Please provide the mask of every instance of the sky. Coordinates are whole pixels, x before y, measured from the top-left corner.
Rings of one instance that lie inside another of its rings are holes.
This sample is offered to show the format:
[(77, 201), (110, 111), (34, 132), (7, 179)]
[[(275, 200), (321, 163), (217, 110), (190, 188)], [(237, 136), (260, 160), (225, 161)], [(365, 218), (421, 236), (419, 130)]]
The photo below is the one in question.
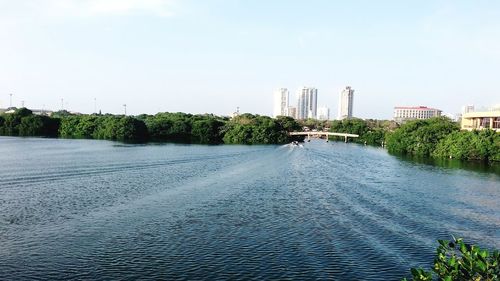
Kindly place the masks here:
[(9, 107), (9, 94), (13, 94), (13, 106), (20, 106), (23, 100), (27, 108), (64, 109), (85, 113), (94, 112), (94, 102), (103, 113), (123, 113), (125, 103), (129, 114), (167, 112), (210, 113), (227, 116), (239, 107), (240, 111), (271, 116), (273, 107), (273, 90), (284, 86), (290, 90), (292, 105), (296, 103), (296, 90), (303, 86), (318, 88), (318, 106), (330, 106), (332, 119), (337, 115), (339, 91), (349, 84), (354, 90), (354, 116), (362, 118), (390, 119), (393, 115), (393, 107), (421, 105), (438, 108), (448, 113), (460, 113), (462, 105), (473, 104), (478, 108), (500, 104), (500, 1), (421, 0), (409, 1), (272, 0), (0, 0), (0, 107)]

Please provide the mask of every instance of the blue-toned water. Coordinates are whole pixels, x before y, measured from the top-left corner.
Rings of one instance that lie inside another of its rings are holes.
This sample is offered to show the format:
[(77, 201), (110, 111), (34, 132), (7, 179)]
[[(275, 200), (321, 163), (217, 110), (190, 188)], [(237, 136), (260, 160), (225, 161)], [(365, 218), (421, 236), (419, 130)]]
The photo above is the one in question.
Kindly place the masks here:
[(500, 248), (500, 176), (494, 173), (434, 166), (400, 159), (381, 149), (350, 144), (314, 141), (301, 147), (270, 146), (132, 145), (104, 141), (21, 138), (0, 138), (0, 280), (42, 279), (47, 280), (133, 280), (137, 279), (194, 280), (211, 279), (272, 280), (277, 279), (398, 280), (408, 275), (410, 267), (431, 265), (437, 245), (436, 239), (449, 239), (452, 234), (488, 248)]

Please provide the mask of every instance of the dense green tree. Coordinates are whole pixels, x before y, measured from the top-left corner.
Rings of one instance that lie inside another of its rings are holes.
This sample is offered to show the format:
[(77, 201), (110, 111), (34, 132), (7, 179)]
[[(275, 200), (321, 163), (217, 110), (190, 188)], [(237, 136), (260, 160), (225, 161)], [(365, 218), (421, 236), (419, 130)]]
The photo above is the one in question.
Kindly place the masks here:
[[(69, 117), (61, 118), (59, 131), (59, 135), (64, 138), (85, 138), (85, 136), (83, 136), (79, 135), (76, 131), (76, 129), (79, 123), (80, 119), (78, 116), (74, 116)], [(90, 136), (87, 137), (90, 138)]]
[[(350, 119), (337, 120), (330, 122), (330, 131), (332, 132), (345, 133), (356, 134), (360, 136), (351, 140), (354, 142), (365, 144), (374, 145), (380, 146), (384, 140), (386, 133), (391, 129), (387, 126), (393, 123), (385, 121), (371, 120), (366, 120), (355, 118), (348, 118)], [(344, 140), (340, 137), (331, 137), (331, 139), (338, 140)]]
[(61, 123), (59, 133), (61, 137), (72, 138), (89, 138), (113, 140), (128, 141), (145, 141), (148, 137), (146, 126), (143, 121), (129, 116), (101, 115), (68, 115), (61, 118)]
[(34, 115), (29, 109), (23, 108), (19, 108), (14, 113), (8, 114), (4, 114), (1, 118), (2, 121), (0, 125), (0, 135), (19, 136), (41, 136), (56, 137), (59, 125), (59, 120), (51, 118), (47, 116)]
[(203, 119), (193, 121), (191, 133), (192, 137), (192, 141), (197, 143), (212, 144), (218, 144), (222, 142), (222, 137), (221, 130), (225, 123), (214, 118), (205, 118)]
[(143, 121), (129, 116), (104, 116), (98, 118), (99, 121), (92, 135), (93, 138), (100, 139), (114, 140), (125, 141), (146, 141), (148, 136), (147, 132), (147, 128)]
[(0, 116), (0, 135), (4, 135), (3, 131), (4, 129), (5, 118), (1, 115)]
[(432, 154), (434, 157), (443, 158), (450, 158), (464, 160), (486, 160), (497, 161), (499, 160), (500, 146), (500, 134), (499, 134), (492, 130), (483, 130), (481, 131), (467, 131), (453, 132), (441, 140), (436, 147)]
[(444, 117), (425, 120), (417, 120), (408, 122), (387, 136), (387, 147), (390, 152), (421, 156), (431, 156), (437, 158), (449, 158), (463, 160), (500, 161), (500, 135), (492, 130), (470, 131), (459, 131), (458, 124)]
[(56, 118), (63, 118), (61, 117), (73, 116), (77, 114), (73, 114), (66, 110), (58, 110), (60, 111), (53, 112), (51, 116), (51, 117)]
[(360, 136), (360, 140), (357, 142), (365, 142), (366, 144), (373, 145), (381, 146), (382, 145), (385, 138), (386, 131), (384, 129), (378, 128), (374, 128), (376, 129), (371, 129), (367, 131), (362, 135)]
[(37, 136), (42, 135), (43, 131), (43, 122), (40, 117), (41, 116), (30, 115), (22, 118), (21, 117), (21, 122), (18, 127), (19, 132), (19, 136)]
[(154, 140), (159, 141), (170, 141), (191, 142), (191, 132), (193, 119), (193, 115), (184, 113), (170, 113), (167, 112), (163, 113), (159, 113), (153, 116), (149, 115), (143, 115), (139, 117), (143, 119), (147, 126), (150, 137)]
[(500, 137), (498, 134), (500, 133), (496, 133), (496, 135), (493, 141), (493, 143), (489, 160), (492, 161), (500, 161)]
[(387, 136), (387, 147), (390, 152), (422, 156), (430, 156), (435, 149), (439, 141), (446, 137), (450, 133), (460, 130), (458, 124), (445, 117), (437, 117), (424, 120), (414, 120), (406, 123)]
[(222, 142), (223, 131), (223, 127), (227, 119), (216, 116), (211, 114), (195, 115), (178, 112), (176, 113), (163, 112), (155, 115), (139, 115), (137, 118), (144, 121), (147, 127), (150, 138), (155, 141), (167, 141), (189, 143), (194, 143), (217, 144)]
[(293, 131), (299, 131), (301, 128), (301, 126), (294, 118), (286, 116), (278, 116), (274, 119), (279, 123), (279, 126), (288, 132)]
[[(61, 124), (60, 128), (59, 133), (61, 137), (70, 138), (93, 138), (96, 131), (106, 117), (107, 116), (91, 115), (67, 115), (61, 118)], [(107, 118), (112, 117), (112, 115), (108, 115)]]
[(233, 144), (278, 144), (290, 142), (293, 139), (288, 133), (301, 127), (292, 118), (286, 117), (279, 117), (277, 120), (269, 117), (249, 114), (243, 114), (236, 117), (227, 122), (223, 130), (224, 135), (223, 139), (224, 143)]
[(5, 119), (2, 131), (1, 133), (4, 135), (13, 136), (19, 136), (19, 127), (21, 123), (23, 117), (27, 117), (32, 115), (32, 111), (26, 108), (19, 108), (13, 113), (3, 115)]
[(47, 116), (29, 115), (21, 118), (21, 122), (18, 127), (19, 132), (19, 136), (44, 136), (55, 137), (57, 136), (58, 126), (59, 126), (58, 121)]

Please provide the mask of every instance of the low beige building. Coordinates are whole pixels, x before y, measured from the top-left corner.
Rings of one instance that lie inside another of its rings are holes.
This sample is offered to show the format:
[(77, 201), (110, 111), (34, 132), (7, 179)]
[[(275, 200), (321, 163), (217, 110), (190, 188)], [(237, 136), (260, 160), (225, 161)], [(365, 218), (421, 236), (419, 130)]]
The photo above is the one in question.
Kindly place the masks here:
[(410, 107), (406, 106), (398, 106), (394, 108), (394, 120), (399, 123), (403, 123), (409, 120), (422, 119), (427, 119), (441, 116), (442, 111), (438, 109), (426, 107), (427, 106), (414, 106)]
[(463, 113), (461, 121), (461, 130), (480, 130), (489, 128), (494, 130), (500, 133), (500, 110), (493, 111), (479, 112), (475, 112)]

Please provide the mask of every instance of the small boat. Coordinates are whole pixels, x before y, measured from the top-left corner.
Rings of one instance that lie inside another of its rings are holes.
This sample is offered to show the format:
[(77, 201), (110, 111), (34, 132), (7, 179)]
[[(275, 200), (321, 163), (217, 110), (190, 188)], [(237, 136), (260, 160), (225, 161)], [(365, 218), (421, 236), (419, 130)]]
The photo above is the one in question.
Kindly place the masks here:
[(297, 141), (293, 141), (289, 144), (288, 145), (288, 146), (293, 147), (302, 147), (304, 146)]

